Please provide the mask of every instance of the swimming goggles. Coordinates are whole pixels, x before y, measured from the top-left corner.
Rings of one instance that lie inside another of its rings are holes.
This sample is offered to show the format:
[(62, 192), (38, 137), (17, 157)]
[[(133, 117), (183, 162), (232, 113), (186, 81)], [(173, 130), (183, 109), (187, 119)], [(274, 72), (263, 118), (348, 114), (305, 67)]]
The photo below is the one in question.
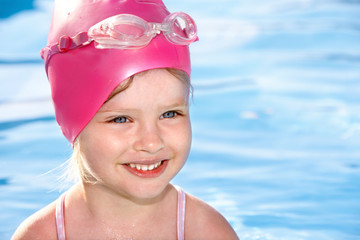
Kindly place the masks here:
[(197, 29), (194, 20), (187, 14), (180, 12), (176, 12), (167, 16), (162, 23), (158, 23), (148, 22), (137, 16), (129, 14), (121, 14), (110, 17), (96, 24), (89, 29), (88, 32), (82, 32), (73, 37), (67, 36), (62, 36), (56, 44), (45, 47), (41, 51), (41, 57), (47, 62), (51, 56), (57, 53), (67, 52), (67, 51), (85, 46), (89, 44), (93, 41), (95, 42), (95, 47), (101, 49), (107, 49), (111, 48), (122, 49), (136, 49), (146, 47), (154, 37), (162, 32), (169, 42), (176, 45), (187, 45), (198, 40), (197, 33)]

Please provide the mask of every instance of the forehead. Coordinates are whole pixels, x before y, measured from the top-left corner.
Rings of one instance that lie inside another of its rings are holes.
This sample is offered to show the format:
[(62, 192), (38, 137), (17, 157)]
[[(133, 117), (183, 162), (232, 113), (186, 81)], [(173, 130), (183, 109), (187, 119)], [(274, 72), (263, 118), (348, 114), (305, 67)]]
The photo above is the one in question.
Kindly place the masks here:
[(181, 80), (175, 76), (165, 69), (154, 69), (137, 74), (121, 83), (115, 89), (110, 95), (108, 99), (104, 105), (115, 101), (120, 101), (124, 103), (129, 101), (134, 102), (146, 102), (160, 100), (164, 101), (177, 100), (184, 100), (187, 102), (189, 94), (189, 88), (185, 81)]

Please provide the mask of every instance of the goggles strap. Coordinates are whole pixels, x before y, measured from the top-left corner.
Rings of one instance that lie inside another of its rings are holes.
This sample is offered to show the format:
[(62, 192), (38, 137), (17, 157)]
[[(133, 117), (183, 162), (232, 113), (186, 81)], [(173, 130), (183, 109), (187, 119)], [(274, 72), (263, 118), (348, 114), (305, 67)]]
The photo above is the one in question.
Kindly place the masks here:
[(92, 41), (89, 39), (87, 32), (81, 32), (74, 37), (64, 36), (60, 37), (59, 41), (58, 48), (60, 52), (65, 52), (71, 49), (77, 48), (86, 45)]
[(45, 61), (47, 64), (49, 59), (53, 54), (60, 53), (66, 52), (72, 49), (74, 49), (88, 45), (92, 40), (89, 39), (87, 32), (82, 32), (77, 34), (77, 35), (73, 37), (67, 36), (63, 36), (59, 38), (58, 44), (57, 44), (43, 48), (40, 53), (41, 56)]

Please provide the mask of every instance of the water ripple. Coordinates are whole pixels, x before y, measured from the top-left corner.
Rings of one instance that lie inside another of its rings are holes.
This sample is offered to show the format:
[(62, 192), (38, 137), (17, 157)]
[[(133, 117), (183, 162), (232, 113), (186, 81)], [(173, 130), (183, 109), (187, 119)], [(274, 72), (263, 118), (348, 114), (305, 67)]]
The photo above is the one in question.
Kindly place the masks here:
[(8, 130), (9, 129), (14, 128), (27, 124), (37, 122), (44, 122), (53, 121), (56, 119), (52, 116), (47, 116), (49, 117), (41, 117), (29, 119), (18, 120), (10, 121), (0, 122), (0, 131)]
[(220, 93), (229, 92), (249, 90), (256, 90), (257, 88), (256, 82), (255, 79), (249, 78), (234, 77), (231, 77), (227, 78), (207, 79), (203, 79), (199, 81), (193, 83), (196, 94), (197, 95)]
[(11, 179), (8, 178), (0, 178), (0, 186), (7, 185), (9, 184), (9, 180)]

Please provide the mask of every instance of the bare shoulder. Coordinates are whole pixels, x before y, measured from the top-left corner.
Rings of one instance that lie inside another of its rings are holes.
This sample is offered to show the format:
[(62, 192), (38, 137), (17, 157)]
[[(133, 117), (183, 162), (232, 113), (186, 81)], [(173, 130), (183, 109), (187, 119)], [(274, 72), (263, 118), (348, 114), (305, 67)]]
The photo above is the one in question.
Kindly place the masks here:
[(15, 232), (11, 239), (12, 240), (32, 240), (49, 239), (49, 240), (53, 239), (57, 239), (55, 219), (55, 201), (32, 215), (25, 220), (18, 228)]
[(231, 226), (225, 218), (217, 211), (209, 205), (201, 200), (191, 195), (187, 194), (186, 209), (185, 235), (185, 239), (196, 239), (221, 240), (225, 239), (230, 240), (235, 239), (233, 240), (239, 239)]

